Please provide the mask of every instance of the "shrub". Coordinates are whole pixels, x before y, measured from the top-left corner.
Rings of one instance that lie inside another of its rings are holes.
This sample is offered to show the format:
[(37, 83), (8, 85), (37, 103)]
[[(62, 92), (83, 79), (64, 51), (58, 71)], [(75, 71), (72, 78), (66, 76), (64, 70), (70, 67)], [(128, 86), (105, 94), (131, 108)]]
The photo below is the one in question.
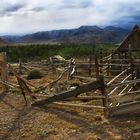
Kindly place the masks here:
[(80, 81), (79, 80), (75, 80), (71, 79), (72, 80), (67, 81), (67, 84), (71, 86), (79, 86), (80, 85)]
[(31, 71), (30, 71), (27, 77), (27, 79), (38, 79), (42, 77), (43, 76), (41, 72), (37, 70), (33, 70)]

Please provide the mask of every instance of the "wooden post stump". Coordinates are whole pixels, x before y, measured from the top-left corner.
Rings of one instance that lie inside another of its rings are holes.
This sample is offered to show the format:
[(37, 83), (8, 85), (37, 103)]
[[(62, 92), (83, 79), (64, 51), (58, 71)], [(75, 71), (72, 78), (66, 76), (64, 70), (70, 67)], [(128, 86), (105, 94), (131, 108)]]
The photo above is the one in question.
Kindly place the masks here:
[(92, 56), (90, 56), (89, 59), (89, 76), (93, 75), (92, 74)]
[[(6, 52), (2, 52), (1, 54), (0, 52), (0, 58), (1, 70), (1, 74), (0, 72), (1, 76), (1, 80), (4, 82), (7, 81), (7, 59)], [(6, 85), (2, 85), (2, 92), (7, 92), (8, 91), (8, 87)]]
[(19, 74), (22, 74), (22, 62), (20, 58), (19, 61)]
[(100, 81), (102, 82), (101, 91), (102, 94), (105, 98), (102, 99), (103, 103), (104, 108), (105, 106), (104, 113), (104, 114), (107, 118), (109, 115), (108, 102), (108, 95), (106, 89), (106, 85), (104, 79), (104, 77), (102, 76), (100, 76)]

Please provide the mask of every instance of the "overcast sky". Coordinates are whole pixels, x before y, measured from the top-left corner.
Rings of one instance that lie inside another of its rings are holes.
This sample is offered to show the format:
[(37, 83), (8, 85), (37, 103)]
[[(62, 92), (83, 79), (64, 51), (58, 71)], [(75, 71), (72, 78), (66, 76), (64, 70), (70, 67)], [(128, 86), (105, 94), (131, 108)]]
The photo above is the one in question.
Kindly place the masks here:
[(92, 25), (105, 26), (110, 25), (123, 26), (127, 26), (140, 23), (140, 0), (0, 0), (0, 35), (9, 34), (21, 34), (30, 33), (38, 31), (58, 29), (65, 29), (76, 28), (82, 25)]

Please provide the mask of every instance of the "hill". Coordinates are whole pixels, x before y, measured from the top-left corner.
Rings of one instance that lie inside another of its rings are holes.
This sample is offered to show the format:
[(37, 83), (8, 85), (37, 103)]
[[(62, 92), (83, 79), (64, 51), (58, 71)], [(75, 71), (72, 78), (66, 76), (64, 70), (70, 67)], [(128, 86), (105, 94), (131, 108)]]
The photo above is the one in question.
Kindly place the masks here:
[(1, 38), (0, 39), (0, 45), (4, 45), (8, 43), (7, 42)]
[(97, 26), (81, 26), (81, 27), (74, 29), (69, 29), (57, 30), (47, 31), (37, 32), (32, 34), (28, 34), (23, 36), (15, 37), (5, 36), (4, 39), (6, 39), (9, 41), (19, 43), (63, 43), (82, 44), (107, 44), (118, 43), (122, 41), (125, 36), (129, 33), (129, 30), (118, 27), (109, 26), (104, 28), (101, 28)]

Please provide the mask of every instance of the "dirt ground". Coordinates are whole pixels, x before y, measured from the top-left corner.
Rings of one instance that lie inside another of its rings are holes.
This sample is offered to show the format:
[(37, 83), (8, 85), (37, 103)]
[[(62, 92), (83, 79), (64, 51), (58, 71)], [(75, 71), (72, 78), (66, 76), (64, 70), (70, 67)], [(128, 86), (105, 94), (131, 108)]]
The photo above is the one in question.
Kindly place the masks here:
[(126, 117), (106, 119), (101, 115), (101, 111), (90, 109), (83, 109), (60, 107), (51, 106), (42, 108), (35, 108), (30, 106), (26, 106), (22, 97), (16, 94), (7, 93), (0, 95), (0, 140), (139, 140), (140, 136), (139, 130), (140, 128), (140, 117)]
[[(106, 119), (103, 115), (103, 111), (100, 110), (75, 108), (69, 107), (59, 107), (54, 105), (50, 105), (46, 107), (40, 108), (31, 107), (29, 102), (27, 107), (21, 94), (13, 93), (9, 92), (7, 93), (1, 93), (0, 96), (0, 140), (140, 140), (140, 116), (126, 116)], [(45, 82), (35, 81), (35, 79), (33, 83), (39, 82), (38, 83), (42, 84)], [(47, 79), (42, 80), (47, 82)]]

